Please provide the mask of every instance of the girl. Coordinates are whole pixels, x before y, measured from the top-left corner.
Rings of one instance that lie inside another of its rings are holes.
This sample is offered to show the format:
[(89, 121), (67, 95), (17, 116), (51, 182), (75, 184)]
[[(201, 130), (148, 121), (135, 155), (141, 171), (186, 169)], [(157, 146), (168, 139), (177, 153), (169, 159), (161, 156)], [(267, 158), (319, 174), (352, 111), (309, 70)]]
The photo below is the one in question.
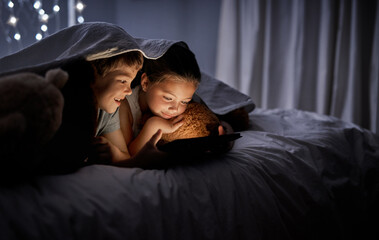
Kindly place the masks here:
[(173, 45), (162, 57), (156, 60), (145, 60), (143, 70), (141, 77), (140, 84), (133, 90), (133, 94), (129, 96), (121, 103), (120, 110), (120, 121), (121, 129), (123, 134), (131, 156), (135, 155), (160, 128), (163, 133), (171, 133), (178, 129), (182, 124), (182, 118), (181, 114), (186, 110), (187, 105), (191, 100), (201, 80), (201, 75), (199, 67), (194, 54), (186, 47), (179, 45)]

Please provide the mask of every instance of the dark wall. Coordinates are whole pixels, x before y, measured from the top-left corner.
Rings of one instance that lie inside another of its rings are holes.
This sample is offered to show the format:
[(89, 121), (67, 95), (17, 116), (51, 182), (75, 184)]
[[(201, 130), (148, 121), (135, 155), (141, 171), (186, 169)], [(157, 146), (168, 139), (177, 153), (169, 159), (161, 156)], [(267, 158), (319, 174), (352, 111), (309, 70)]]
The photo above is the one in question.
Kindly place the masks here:
[(218, 25), (221, 0), (141, 0), (93, 0), (88, 2), (84, 14), (86, 21), (105, 21), (117, 24), (124, 28), (131, 36), (146, 38), (162, 38), (176, 40), (182, 40), (188, 43), (190, 47), (197, 57), (201, 70), (213, 75), (215, 71), (215, 63), (218, 32)]
[(117, 23), (116, 18), (117, 0), (82, 0), (85, 4), (86, 6), (83, 12), (83, 16), (84, 16), (86, 22), (91, 21), (100, 21), (113, 23)]
[[(35, 37), (37, 33), (41, 33), (45, 37), (67, 26), (67, 1), (59, 1), (60, 11), (58, 15), (54, 14), (52, 9), (54, 1), (44, 0), (42, 5), (44, 10), (50, 16), (49, 20), (46, 24), (48, 28), (47, 32), (42, 32), (40, 28), (41, 24), (38, 19), (39, 14), (33, 7), (33, 1), (11, 1), (15, 4), (12, 9), (8, 7), (8, 1), (0, 1), (0, 57), (16, 52), (36, 42), (36, 38)], [(15, 16), (18, 20), (16, 28), (12, 27), (7, 23), (11, 15)], [(17, 42), (14, 38), (15, 33), (19, 33), (22, 37)]]
[[(103, 21), (117, 24), (124, 28), (128, 33), (135, 37), (180, 40), (187, 42), (197, 57), (201, 70), (213, 75), (215, 71), (215, 62), (218, 32), (218, 25), (221, 0), (82, 0), (86, 6), (83, 12), (83, 15), (86, 22), (99, 21)], [(0, 19), (0, 57), (13, 53), (35, 42), (35, 35), (39, 28), (38, 16), (31, 3), (25, 4), (21, 8), (19, 3), (15, 0), (16, 6), (14, 9), (20, 17), (20, 21), (18, 27), (23, 37), (21, 41), (16, 41), (6, 37), (7, 28), (12, 30), (6, 23), (10, 13), (9, 9), (5, 3), (1, 0), (0, 5), (1, 10)], [(58, 30), (67, 27), (67, 1), (59, 1), (61, 6), (58, 24), (60, 28), (54, 27), (57, 25), (56, 18), (49, 20), (49, 30), (48, 34), (52, 34)], [(43, 0), (43, 5), (46, 10), (51, 11), (52, 1), (47, 0)], [(15, 34), (11, 32), (7, 35), (12, 36)]]

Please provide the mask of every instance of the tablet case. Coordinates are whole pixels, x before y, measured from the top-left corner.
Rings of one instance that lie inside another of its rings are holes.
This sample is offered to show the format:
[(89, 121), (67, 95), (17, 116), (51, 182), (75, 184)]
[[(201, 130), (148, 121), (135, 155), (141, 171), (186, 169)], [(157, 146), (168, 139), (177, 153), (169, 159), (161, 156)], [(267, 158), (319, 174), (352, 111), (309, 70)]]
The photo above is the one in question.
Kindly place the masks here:
[(195, 138), (184, 139), (180, 139), (158, 146), (161, 151), (172, 153), (181, 153), (188, 154), (192, 155), (202, 153), (223, 153), (229, 151), (233, 146), (234, 140), (235, 140), (241, 137), (240, 133), (231, 133), (233, 134), (228, 134), (216, 136), (211, 136)]

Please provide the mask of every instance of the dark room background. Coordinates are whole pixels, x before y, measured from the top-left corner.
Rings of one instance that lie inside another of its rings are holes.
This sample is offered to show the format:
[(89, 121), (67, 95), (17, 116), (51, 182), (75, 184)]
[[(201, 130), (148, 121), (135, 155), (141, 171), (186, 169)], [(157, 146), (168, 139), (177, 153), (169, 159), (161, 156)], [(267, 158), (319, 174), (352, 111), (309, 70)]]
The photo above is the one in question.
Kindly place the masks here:
[[(217, 43), (218, 26), (221, 0), (146, 0), (81, 0), (85, 6), (82, 12), (85, 22), (96, 21), (101, 21), (113, 23), (121, 26), (130, 34), (135, 37), (152, 38), (165, 38), (175, 40), (182, 40), (188, 43), (196, 55), (202, 70), (213, 75), (215, 70), (215, 58)], [(4, 56), (30, 44), (35, 41), (35, 33), (39, 23), (37, 13), (33, 7), (34, 1), (26, 1), (20, 13), (18, 1), (13, 1), (15, 5), (14, 8), (17, 13), (21, 15), (18, 23), (20, 31), (24, 33), (24, 37), (19, 43), (13, 39), (12, 44), (7, 44), (4, 28), (9, 26), (7, 24), (9, 13), (8, 0), (1, 0), (1, 21), (0, 29), (2, 33), (0, 41), (0, 57)], [(67, 27), (67, 10), (68, 0), (55, 1), (51, 0), (41, 1), (46, 12), (51, 11), (54, 2), (58, 2), (60, 7), (59, 18), (59, 24), (60, 28)], [(56, 29), (56, 18), (51, 18), (48, 23), (51, 25), (49, 34), (54, 33)], [(12, 38), (13, 34), (7, 34)]]
[[(49, 35), (60, 29), (68, 26), (68, 21), (72, 16), (67, 9), (71, 9), (80, 1), (85, 5), (83, 11), (76, 11), (75, 22), (78, 17), (84, 22), (102, 21), (117, 24), (134, 37), (180, 40), (187, 42), (197, 58), (202, 71), (217, 78), (251, 97), (259, 108), (267, 109), (280, 108), (306, 110), (337, 117), (378, 133), (379, 127), (379, 0), (143, 0), (44, 0), (0, 0), (1, 13), (0, 32), (0, 57), (16, 51), (34, 42), (36, 34)], [(46, 32), (40, 30), (42, 12), (35, 7), (35, 2), (40, 2), (49, 16)], [(59, 15), (51, 10), (55, 4), (59, 4), (60, 8)], [(16, 23), (9, 17), (13, 14), (18, 18)], [(18, 10), (20, 5), (24, 6), (22, 11)]]

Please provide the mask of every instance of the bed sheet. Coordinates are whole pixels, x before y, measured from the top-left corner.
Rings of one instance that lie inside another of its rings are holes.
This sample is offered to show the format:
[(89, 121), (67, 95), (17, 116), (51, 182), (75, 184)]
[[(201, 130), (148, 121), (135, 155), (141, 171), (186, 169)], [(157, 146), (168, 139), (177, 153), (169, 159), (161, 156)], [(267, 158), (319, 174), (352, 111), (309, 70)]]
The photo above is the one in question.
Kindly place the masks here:
[(377, 233), (374, 229), (378, 222), (374, 217), (378, 212), (377, 204), (379, 188), (379, 143), (378, 136), (356, 126), (334, 118), (297, 110), (266, 110), (256, 109), (250, 116), (250, 130), (241, 132), (242, 138), (238, 139), (230, 152), (189, 163), (181, 164), (179, 158), (176, 166), (160, 170), (147, 170), (99, 165), (84, 167), (73, 174), (37, 177), (25, 182), (15, 183), (0, 187), (0, 225), (1, 239), (368, 239), (368, 233)]

